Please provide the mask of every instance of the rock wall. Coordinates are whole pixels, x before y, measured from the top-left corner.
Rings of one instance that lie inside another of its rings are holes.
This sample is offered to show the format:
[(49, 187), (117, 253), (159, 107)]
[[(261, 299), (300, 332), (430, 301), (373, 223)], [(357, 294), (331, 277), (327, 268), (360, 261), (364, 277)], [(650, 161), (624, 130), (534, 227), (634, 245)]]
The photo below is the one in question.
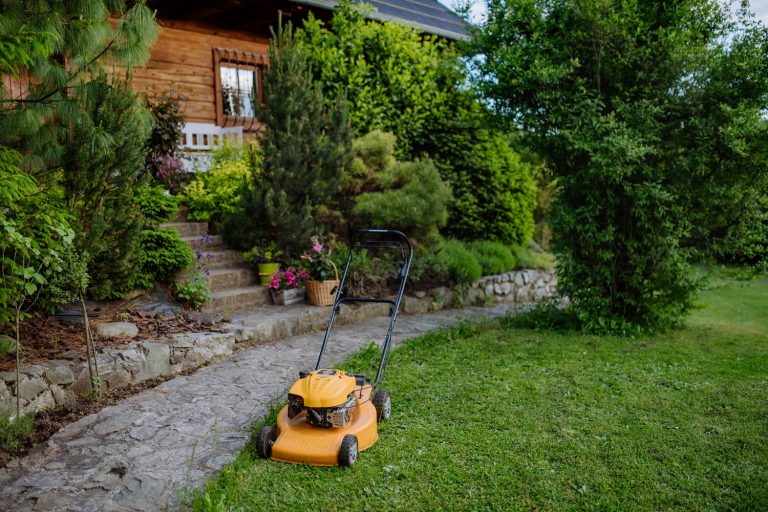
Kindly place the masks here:
[(543, 298), (552, 296), (556, 293), (557, 279), (555, 271), (533, 270), (529, 269), (509, 272), (497, 275), (486, 276), (472, 283), (465, 289), (459, 292), (445, 288), (439, 288), (426, 292), (418, 292), (412, 297), (405, 297), (403, 311), (407, 313), (426, 313), (461, 305), (476, 305), (481, 306), (496, 303), (534, 304), (540, 302)]
[[(244, 344), (272, 341), (324, 328), (330, 309), (297, 305), (271, 309), (269, 315), (261, 315), (224, 325), (228, 332), (198, 332), (174, 334), (168, 343), (157, 343), (150, 340), (135, 341), (119, 347), (101, 349), (97, 355), (102, 390), (114, 389), (159, 377), (168, 377), (226, 358)], [(403, 313), (425, 313), (463, 305), (487, 305), (493, 303), (533, 304), (555, 293), (556, 277), (552, 271), (522, 270), (482, 278), (460, 292), (443, 287), (403, 298)], [(66, 403), (77, 395), (89, 392), (90, 382), (87, 363), (80, 361), (78, 354), (72, 354), (72, 359), (50, 360), (43, 364), (21, 366), (19, 390), (23, 413), (34, 412)], [(362, 304), (358, 305), (343, 305), (337, 320), (338, 324), (351, 323), (388, 314), (389, 306), (382, 304)], [(0, 412), (15, 412), (15, 372), (0, 372)]]

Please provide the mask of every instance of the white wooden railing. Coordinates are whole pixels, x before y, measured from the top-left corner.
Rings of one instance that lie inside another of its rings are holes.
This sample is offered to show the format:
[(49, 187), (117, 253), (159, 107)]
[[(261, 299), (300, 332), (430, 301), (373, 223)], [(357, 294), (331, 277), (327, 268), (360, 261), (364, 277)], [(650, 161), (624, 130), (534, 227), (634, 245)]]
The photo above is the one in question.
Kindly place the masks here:
[(222, 127), (206, 123), (186, 123), (182, 131), (182, 139), (183, 157), (185, 169), (189, 172), (208, 170), (212, 156), (212, 150), (225, 143), (236, 145), (241, 145), (243, 141), (243, 127)]

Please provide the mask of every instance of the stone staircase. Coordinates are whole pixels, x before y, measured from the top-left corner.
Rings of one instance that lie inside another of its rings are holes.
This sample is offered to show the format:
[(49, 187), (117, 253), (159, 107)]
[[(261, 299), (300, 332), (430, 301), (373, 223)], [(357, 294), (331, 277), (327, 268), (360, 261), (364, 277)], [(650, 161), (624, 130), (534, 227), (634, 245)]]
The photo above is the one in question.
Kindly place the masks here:
[(196, 252), (202, 254), (202, 259), (197, 260), (208, 270), (208, 279), (212, 295), (211, 301), (203, 307), (203, 311), (221, 313), (227, 315), (270, 303), (268, 288), (258, 285), (258, 277), (254, 271), (243, 262), (242, 253), (226, 248), (220, 235), (207, 236), (208, 226), (206, 222), (196, 222), (186, 221), (183, 210), (174, 222), (164, 224), (160, 227), (175, 229), (184, 241), (190, 245)]

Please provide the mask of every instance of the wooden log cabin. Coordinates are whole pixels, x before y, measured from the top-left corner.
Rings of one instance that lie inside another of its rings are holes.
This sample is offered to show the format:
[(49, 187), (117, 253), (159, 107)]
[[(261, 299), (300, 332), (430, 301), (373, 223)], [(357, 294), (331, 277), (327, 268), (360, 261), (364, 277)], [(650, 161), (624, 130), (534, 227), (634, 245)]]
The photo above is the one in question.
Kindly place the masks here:
[[(186, 99), (185, 115), (186, 121), (184, 146), (191, 150), (208, 150), (225, 138), (242, 140), (243, 135), (257, 128), (253, 115), (252, 94), (260, 95), (262, 70), (266, 63), (270, 29), (278, 24), (278, 13), (282, 11), (284, 20), (291, 20), (297, 26), (311, 11), (317, 19), (329, 20), (336, 0), (149, 0), (148, 5), (156, 10), (161, 32), (153, 48), (150, 60), (145, 67), (134, 71), (132, 81), (134, 88), (150, 97), (174, 91)], [(435, 0), (368, 0), (375, 10), (369, 16), (374, 19), (405, 23), (425, 32), (454, 40), (466, 39), (469, 31), (457, 15)]]

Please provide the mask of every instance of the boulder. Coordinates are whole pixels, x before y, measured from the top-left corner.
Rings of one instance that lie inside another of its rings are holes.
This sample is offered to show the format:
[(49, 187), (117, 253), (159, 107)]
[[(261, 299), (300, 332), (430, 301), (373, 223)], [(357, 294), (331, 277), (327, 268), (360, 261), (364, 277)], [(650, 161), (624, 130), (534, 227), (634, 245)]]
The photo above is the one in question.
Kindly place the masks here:
[(20, 380), (18, 393), (20, 397), (29, 400), (35, 397), (43, 391), (48, 389), (48, 386), (42, 378), (36, 377), (21, 376)]
[(132, 338), (138, 335), (138, 328), (135, 324), (128, 322), (108, 322), (106, 323), (94, 323), (94, 330), (100, 335), (106, 337), (128, 337)]
[(44, 372), (45, 376), (49, 382), (53, 384), (64, 385), (74, 382), (74, 374), (68, 365), (61, 364)]

